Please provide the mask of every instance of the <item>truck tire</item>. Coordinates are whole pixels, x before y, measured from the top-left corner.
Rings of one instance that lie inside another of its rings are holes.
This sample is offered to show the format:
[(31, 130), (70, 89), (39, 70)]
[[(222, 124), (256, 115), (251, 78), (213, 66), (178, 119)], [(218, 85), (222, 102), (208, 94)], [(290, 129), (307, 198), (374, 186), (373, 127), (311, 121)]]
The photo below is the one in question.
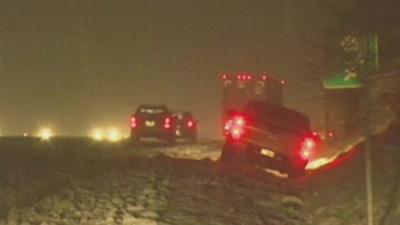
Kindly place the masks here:
[(291, 179), (297, 179), (305, 176), (306, 173), (305, 168), (305, 164), (300, 165), (295, 163), (289, 163), (287, 170), (288, 177)]
[(189, 138), (189, 140), (191, 144), (196, 144), (197, 142), (197, 135), (195, 134), (193, 135)]
[(136, 136), (131, 136), (130, 140), (130, 144), (134, 146), (136, 146), (142, 144), (141, 139), (140, 141), (140, 137)]
[(169, 146), (173, 146), (175, 143), (175, 137), (173, 136), (167, 136), (165, 139), (166, 144)]
[(221, 155), (219, 161), (229, 168), (240, 169), (242, 169), (248, 166), (248, 152), (245, 150), (236, 148), (232, 145), (226, 143), (223, 147)]

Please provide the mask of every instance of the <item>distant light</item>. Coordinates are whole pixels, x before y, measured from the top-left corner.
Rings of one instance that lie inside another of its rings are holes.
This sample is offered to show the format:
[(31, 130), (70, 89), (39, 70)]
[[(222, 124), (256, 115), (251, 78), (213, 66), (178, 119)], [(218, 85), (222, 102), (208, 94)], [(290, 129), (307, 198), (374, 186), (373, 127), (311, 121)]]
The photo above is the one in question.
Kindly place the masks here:
[(187, 124), (187, 126), (191, 128), (192, 127), (194, 126), (194, 122), (191, 120), (189, 120)]
[(122, 138), (123, 137), (121, 133), (118, 129), (114, 128), (112, 128), (108, 131), (107, 136), (107, 140), (111, 142), (119, 142)]
[(223, 80), (225, 80), (229, 77), (225, 74), (223, 74), (222, 77)]
[(43, 128), (41, 129), (40, 129), (37, 135), (39, 137), (43, 140), (48, 140), (54, 136), (54, 134), (52, 130), (53, 129), (47, 128)]
[(265, 80), (263, 81), (267, 80), (268, 77), (265, 75), (263, 75), (262, 78), (262, 80)]
[(284, 85), (288, 82), (286, 80), (282, 80), (279, 82), (283, 85)]
[(104, 131), (101, 129), (93, 129), (90, 134), (90, 137), (96, 141), (100, 141), (104, 140), (105, 136)]
[(29, 134), (27, 133), (23, 133), (23, 137), (28, 137)]

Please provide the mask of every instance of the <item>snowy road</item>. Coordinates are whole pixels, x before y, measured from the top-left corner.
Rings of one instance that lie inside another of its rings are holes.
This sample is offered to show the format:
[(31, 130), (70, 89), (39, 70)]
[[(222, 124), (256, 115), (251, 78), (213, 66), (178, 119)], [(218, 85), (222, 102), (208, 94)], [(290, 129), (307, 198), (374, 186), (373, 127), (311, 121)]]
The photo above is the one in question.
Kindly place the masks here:
[[(352, 225), (365, 224), (365, 177), (362, 151), (356, 151), (325, 168), (310, 172), (305, 179), (294, 183), (259, 172), (240, 174), (227, 170), (213, 160), (218, 158), (222, 143), (206, 141), (195, 145), (181, 144), (171, 147), (154, 144), (133, 147), (123, 144), (95, 144), (82, 140), (55, 140), (51, 143), (43, 143), (33, 140), (21, 144), (19, 140), (0, 140), (0, 148), (3, 162), (0, 168), (0, 224), (137, 224), (142, 225), (165, 224), (222, 224), (255, 224), (282, 225), (287, 224), (332, 225), (341, 224)], [(374, 171), (379, 171), (374, 179), (377, 222), (385, 218), (386, 225), (400, 225), (392, 221), (399, 221), (400, 209), (399, 201), (389, 201), (400, 197), (394, 189), (394, 182), (398, 177), (398, 162), (399, 152), (394, 150), (385, 150), (387, 154), (380, 154), (381, 149), (374, 154)]]

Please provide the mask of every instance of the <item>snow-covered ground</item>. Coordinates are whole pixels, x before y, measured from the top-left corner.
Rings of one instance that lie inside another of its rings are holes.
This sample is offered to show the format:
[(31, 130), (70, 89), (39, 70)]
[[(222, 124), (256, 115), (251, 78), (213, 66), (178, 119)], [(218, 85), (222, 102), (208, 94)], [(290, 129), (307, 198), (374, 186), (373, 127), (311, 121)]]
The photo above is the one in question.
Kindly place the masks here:
[[(8, 171), (2, 174), (2, 182), (0, 188), (1, 215), (0, 224), (141, 224), (145, 225), (158, 224), (273, 224), (307, 224), (300, 209), (303, 202), (299, 197), (279, 192), (280, 189), (264, 180), (232, 173), (211, 160), (197, 160), (208, 152), (214, 152), (220, 143), (201, 143), (195, 146), (179, 145), (175, 147), (149, 146), (128, 148), (124, 147), (116, 147), (106, 154), (102, 150), (93, 154), (102, 156), (92, 158), (88, 161), (76, 158), (69, 153), (68, 158), (76, 160), (65, 165), (49, 163), (45, 166), (24, 164), (22, 169)], [(196, 160), (188, 159), (188, 149), (192, 149)], [(156, 153), (163, 152), (164, 156)], [(149, 152), (147, 156), (142, 152)]]
[[(193, 146), (184, 143), (169, 147), (158, 144), (150, 144), (142, 146), (132, 146), (124, 144), (95, 144), (83, 141), (75, 144), (67, 140), (61, 143), (0, 144), (3, 163), (0, 168), (0, 224), (141, 224), (145, 225), (160, 224), (228, 224), (254, 224), (333, 225), (340, 224), (351, 225), (366, 224), (365, 178), (363, 153), (360, 148), (326, 167), (316, 170), (310, 171), (305, 179), (293, 182), (256, 171), (244, 173), (228, 170), (215, 161), (219, 157), (222, 143), (209, 141), (201, 141)], [(385, 218), (388, 225), (400, 225), (400, 196), (394, 187), (395, 181), (400, 179), (399, 171), (400, 153), (396, 147), (392, 148), (378, 146), (374, 152), (374, 206), (377, 222)], [(28, 151), (39, 152), (34, 154)]]

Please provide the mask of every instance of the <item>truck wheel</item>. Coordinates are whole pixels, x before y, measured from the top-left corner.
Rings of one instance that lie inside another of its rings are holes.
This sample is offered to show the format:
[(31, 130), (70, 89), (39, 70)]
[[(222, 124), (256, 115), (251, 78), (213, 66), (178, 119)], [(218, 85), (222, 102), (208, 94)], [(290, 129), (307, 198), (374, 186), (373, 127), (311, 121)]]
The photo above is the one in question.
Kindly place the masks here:
[(197, 142), (197, 135), (192, 135), (189, 140), (191, 144), (196, 144)]
[(130, 144), (134, 146), (140, 145), (141, 143), (140, 137), (136, 136), (134, 136), (130, 138)]
[(295, 179), (303, 177), (306, 173), (305, 169), (305, 165), (300, 165), (292, 163), (288, 166), (287, 170), (288, 176), (290, 179)]
[(168, 146), (171, 146), (175, 144), (175, 137), (173, 136), (169, 136), (165, 138), (165, 141)]
[(225, 144), (223, 147), (221, 155), (219, 161), (228, 167), (236, 169), (242, 169), (247, 166), (248, 162), (248, 156), (247, 151), (240, 149), (238, 149), (229, 144)]

